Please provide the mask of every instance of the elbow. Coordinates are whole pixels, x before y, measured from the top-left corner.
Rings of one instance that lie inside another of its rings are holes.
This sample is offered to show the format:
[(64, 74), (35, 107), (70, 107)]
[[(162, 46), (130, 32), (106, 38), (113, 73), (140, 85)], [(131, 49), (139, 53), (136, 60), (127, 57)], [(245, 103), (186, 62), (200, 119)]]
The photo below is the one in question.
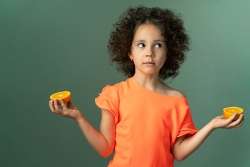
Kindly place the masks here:
[(175, 160), (180, 161), (182, 161), (186, 159), (186, 157), (180, 156), (175, 156)]
[(109, 147), (109, 148), (100, 152), (99, 153), (100, 157), (105, 158), (109, 157), (112, 153), (113, 151), (113, 147)]
[(181, 155), (175, 154), (174, 156), (175, 160), (179, 161), (183, 161), (184, 160), (189, 156), (187, 155)]
[(107, 152), (103, 151), (105, 152), (101, 152), (100, 151), (99, 156), (103, 158), (107, 158), (113, 153), (111, 152)]
[(173, 153), (174, 159), (178, 161), (182, 161), (186, 159), (187, 157), (188, 156), (179, 150), (175, 149)]
[(106, 158), (110, 156), (112, 154), (103, 153), (99, 153), (99, 156), (103, 158)]

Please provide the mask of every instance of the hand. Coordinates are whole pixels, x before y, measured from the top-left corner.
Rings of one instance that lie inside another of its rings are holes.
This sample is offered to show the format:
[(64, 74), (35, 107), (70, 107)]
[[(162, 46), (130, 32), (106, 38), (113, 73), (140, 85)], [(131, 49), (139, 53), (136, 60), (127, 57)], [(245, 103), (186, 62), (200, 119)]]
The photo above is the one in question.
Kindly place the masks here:
[(218, 116), (211, 120), (211, 122), (210, 122), (213, 128), (234, 128), (239, 127), (241, 126), (244, 119), (244, 115), (242, 114), (239, 115), (235, 114), (233, 115), (229, 118), (228, 119), (224, 118), (224, 116), (222, 115)]
[(50, 100), (49, 103), (50, 110), (54, 113), (62, 116), (70, 118), (76, 120), (80, 119), (82, 115), (80, 111), (78, 110), (76, 106), (75, 107), (71, 101), (70, 101), (68, 105), (67, 105), (62, 101), (64, 100)]

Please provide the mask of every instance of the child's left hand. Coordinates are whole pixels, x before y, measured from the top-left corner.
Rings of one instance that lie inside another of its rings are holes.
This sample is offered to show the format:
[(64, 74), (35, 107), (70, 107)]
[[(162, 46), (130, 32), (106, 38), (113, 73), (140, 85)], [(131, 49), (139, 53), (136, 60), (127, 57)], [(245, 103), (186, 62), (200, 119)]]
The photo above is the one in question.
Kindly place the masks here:
[(210, 121), (211, 124), (214, 129), (217, 128), (231, 128), (240, 127), (244, 119), (244, 115), (242, 114), (239, 115), (235, 114), (233, 115), (229, 118), (227, 119), (223, 117), (225, 116), (221, 115), (214, 118)]

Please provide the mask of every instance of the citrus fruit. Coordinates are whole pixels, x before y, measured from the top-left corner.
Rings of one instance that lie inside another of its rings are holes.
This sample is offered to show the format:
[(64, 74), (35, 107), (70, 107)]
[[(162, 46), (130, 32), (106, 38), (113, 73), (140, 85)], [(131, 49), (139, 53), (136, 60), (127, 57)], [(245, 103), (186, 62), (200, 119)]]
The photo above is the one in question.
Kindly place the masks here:
[(51, 100), (63, 100), (63, 102), (67, 104), (71, 99), (71, 92), (66, 90), (62, 91), (61, 91), (51, 94), (50, 97)]
[(242, 107), (230, 106), (232, 107), (227, 107), (223, 108), (223, 112), (224, 118), (228, 118), (231, 117), (235, 112), (237, 114), (237, 118), (240, 114), (243, 114), (244, 113), (244, 109)]

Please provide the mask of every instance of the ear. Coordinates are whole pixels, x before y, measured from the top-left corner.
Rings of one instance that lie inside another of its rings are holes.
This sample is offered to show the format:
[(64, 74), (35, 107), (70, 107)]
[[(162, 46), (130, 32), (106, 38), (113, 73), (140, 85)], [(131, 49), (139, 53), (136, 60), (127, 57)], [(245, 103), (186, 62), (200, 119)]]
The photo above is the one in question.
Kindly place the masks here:
[(131, 61), (133, 61), (133, 56), (130, 52), (128, 55)]

